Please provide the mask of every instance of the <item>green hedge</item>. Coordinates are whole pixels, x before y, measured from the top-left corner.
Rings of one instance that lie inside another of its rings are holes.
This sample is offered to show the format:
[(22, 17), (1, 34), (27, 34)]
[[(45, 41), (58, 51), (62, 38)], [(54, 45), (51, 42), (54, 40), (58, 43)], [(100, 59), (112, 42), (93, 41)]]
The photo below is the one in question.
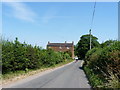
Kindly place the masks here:
[(4, 74), (10, 72), (15, 72), (19, 70), (23, 70), (27, 71), (29, 69), (37, 69), (42, 67), (46, 67), (53, 66), (58, 63), (63, 62), (67, 60), (71, 59), (71, 58), (68, 53), (58, 52), (54, 52), (54, 51), (50, 49), (47, 50), (45, 49), (40, 48), (42, 47), (29, 45), (24, 42), (25, 43), (20, 43), (16, 37), (16, 40), (14, 42), (10, 41), (3, 40), (2, 43), (2, 73)]
[(84, 69), (93, 87), (99, 87), (120, 88), (120, 42), (118, 41), (115, 42), (109, 46), (108, 46), (101, 48), (94, 48), (87, 52), (85, 59)]

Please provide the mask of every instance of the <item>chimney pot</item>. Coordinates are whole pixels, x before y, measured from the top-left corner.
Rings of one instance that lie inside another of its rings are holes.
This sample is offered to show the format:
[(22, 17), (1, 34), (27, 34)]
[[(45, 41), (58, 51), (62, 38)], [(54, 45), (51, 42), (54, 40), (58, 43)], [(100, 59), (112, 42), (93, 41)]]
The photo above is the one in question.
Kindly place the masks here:
[(74, 44), (74, 41), (72, 41), (72, 44)]

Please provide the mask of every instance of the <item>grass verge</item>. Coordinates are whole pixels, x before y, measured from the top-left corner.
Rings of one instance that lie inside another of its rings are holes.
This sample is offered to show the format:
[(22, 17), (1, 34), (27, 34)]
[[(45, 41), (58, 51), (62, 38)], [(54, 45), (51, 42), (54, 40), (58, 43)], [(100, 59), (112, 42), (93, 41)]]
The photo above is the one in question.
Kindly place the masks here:
[(96, 75), (93, 73), (91, 69), (90, 69), (86, 66), (84, 66), (84, 71), (88, 79), (90, 84), (93, 88), (98, 87), (98, 88), (102, 88), (103, 81)]
[[(105, 77), (104, 80), (102, 78), (99, 78), (99, 76), (98, 75), (94, 74), (94, 72), (86, 66), (84, 66), (84, 71), (89, 81), (89, 82), (92, 87), (92, 88), (103, 89), (103, 90), (120, 90), (120, 82), (114, 77), (114, 75), (111, 76), (113, 78), (109, 80), (106, 79)], [(113, 79), (114, 78), (114, 79)]]
[(30, 70), (26, 71), (28, 72), (22, 71), (16, 71), (15, 73), (11, 72), (7, 73), (8, 74), (1, 75), (2, 81), (2, 83), (3, 85), (8, 84), (12, 82), (14, 82), (21, 79), (25, 78), (29, 76), (31, 76), (38, 73), (48, 70), (56, 68), (64, 65), (69, 63), (73, 61), (72, 58), (71, 60), (67, 60), (69, 61), (62, 62), (53, 66), (47, 67), (41, 67), (40, 69)]

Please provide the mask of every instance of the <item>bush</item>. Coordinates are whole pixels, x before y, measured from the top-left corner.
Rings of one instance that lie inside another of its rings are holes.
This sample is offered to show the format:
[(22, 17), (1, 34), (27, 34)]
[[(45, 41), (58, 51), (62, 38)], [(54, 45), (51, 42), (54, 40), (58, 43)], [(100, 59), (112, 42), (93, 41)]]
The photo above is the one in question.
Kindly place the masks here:
[[(102, 85), (104, 87), (108, 87), (108, 83), (110, 84), (112, 82), (110, 81), (115, 81), (115, 78), (119, 81), (117, 82), (120, 82), (120, 42), (118, 41), (117, 41), (112, 44), (103, 48), (94, 48), (87, 52), (85, 59), (85, 63), (84, 67), (85, 71), (90, 73), (91, 73), (89, 78), (92, 83), (93, 87), (99, 87), (97, 86)], [(85, 67), (86, 67), (92, 71), (90, 72), (88, 71), (90, 70), (86, 70)], [(115, 86), (114, 88), (118, 88), (116, 84), (116, 87), (115, 85), (111, 85), (111, 86)], [(98, 80), (101, 80), (102, 83), (98, 83)], [(96, 79), (96, 75), (98, 79), (97, 80), (97, 81), (93, 79)], [(91, 81), (95, 81), (95, 83), (93, 82)], [(110, 86), (109, 84), (110, 89), (111, 88)], [(113, 76), (114, 78), (112, 78)]]
[(28, 71), (30, 69), (38, 69), (42, 67), (45, 67), (54, 66), (54, 65), (65, 61), (71, 59), (69, 55), (69, 54), (61, 52), (56, 52), (50, 49), (46, 50), (41, 48), (42, 47), (36, 46), (29, 45), (24, 42), (25, 43), (21, 43), (17, 40), (19, 39), (17, 37), (16, 40), (14, 42), (10, 41), (3, 40), (2, 43), (2, 73), (4, 74), (10, 72), (15, 72), (21, 70)]

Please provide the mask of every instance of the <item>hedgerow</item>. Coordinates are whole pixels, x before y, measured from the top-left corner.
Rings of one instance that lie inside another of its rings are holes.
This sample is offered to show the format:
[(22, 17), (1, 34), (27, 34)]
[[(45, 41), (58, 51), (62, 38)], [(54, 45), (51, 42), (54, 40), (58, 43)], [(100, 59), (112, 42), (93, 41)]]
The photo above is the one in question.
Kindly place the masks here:
[(60, 52), (56, 52), (51, 49), (42, 49), (42, 48), (38, 46), (34, 46), (27, 44), (24, 42), (25, 43), (20, 43), (17, 38), (13, 42), (11, 41), (2, 40), (2, 73), (5, 74), (9, 72), (15, 72), (21, 70), (28, 71), (30, 69), (38, 69), (42, 67), (46, 67), (53, 66), (56, 64), (63, 62), (65, 62), (67, 60), (71, 59), (71, 58), (68, 53)]
[(99, 87), (114, 88), (120, 88), (120, 41), (115, 41), (114, 43), (108, 46), (106, 46), (102, 48), (94, 48), (88, 51), (86, 55), (85, 60), (84, 69), (93, 87)]

